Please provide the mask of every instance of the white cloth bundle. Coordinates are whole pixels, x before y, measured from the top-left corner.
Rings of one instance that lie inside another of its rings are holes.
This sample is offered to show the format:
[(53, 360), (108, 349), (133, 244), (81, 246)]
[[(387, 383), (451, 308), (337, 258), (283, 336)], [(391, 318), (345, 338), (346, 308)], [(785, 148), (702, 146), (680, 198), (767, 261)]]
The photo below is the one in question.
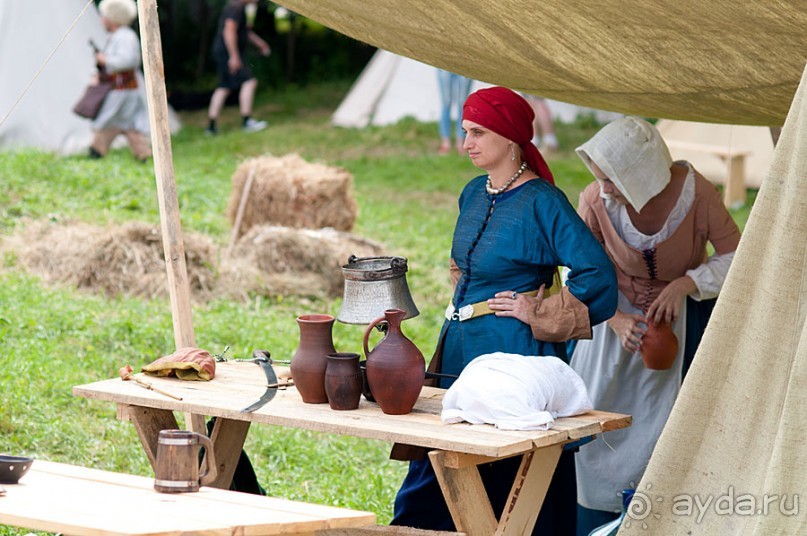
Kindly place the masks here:
[(585, 386), (579, 375), (559, 358), (552, 356), (527, 356), (497, 352), (477, 357), (467, 366), (443, 397), (442, 421), (447, 424), (464, 421), (474, 424), (493, 424), (498, 428), (506, 430), (547, 430), (551, 428), (556, 418), (581, 414), (593, 409)]

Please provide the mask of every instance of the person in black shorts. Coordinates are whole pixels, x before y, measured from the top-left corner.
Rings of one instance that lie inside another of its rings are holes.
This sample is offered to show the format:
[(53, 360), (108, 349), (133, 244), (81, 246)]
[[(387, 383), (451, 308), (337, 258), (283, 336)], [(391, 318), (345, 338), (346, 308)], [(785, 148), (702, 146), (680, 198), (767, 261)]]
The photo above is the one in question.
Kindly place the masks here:
[(244, 53), (248, 43), (255, 45), (263, 56), (268, 56), (271, 50), (268, 44), (252, 30), (247, 20), (254, 17), (257, 0), (229, 0), (224, 7), (220, 18), (216, 37), (213, 44), (213, 56), (217, 67), (218, 85), (212, 94), (209, 106), (209, 124), (205, 132), (213, 135), (217, 134), (216, 122), (230, 92), (235, 90), (239, 90), (239, 107), (243, 120), (242, 129), (247, 132), (254, 132), (266, 128), (266, 122), (257, 120), (251, 117), (254, 97), (257, 86), (257, 80), (244, 62)]

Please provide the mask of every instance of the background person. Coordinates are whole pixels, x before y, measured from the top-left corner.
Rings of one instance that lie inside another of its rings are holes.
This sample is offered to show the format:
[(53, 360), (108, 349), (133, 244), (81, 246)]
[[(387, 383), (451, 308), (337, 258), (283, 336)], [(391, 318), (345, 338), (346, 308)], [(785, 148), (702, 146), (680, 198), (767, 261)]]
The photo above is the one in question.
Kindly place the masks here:
[[(460, 211), (454, 233), (450, 261), (450, 275), (454, 286), (453, 299), (439, 337), (438, 350), (429, 369), (457, 376), (474, 358), (487, 353), (501, 352), (525, 355), (566, 357), (564, 340), (589, 337), (592, 326), (612, 316), (616, 306), (616, 283), (612, 264), (602, 248), (560, 190), (554, 186), (553, 176), (537, 148), (531, 143), (533, 110), (522, 96), (506, 88), (494, 87), (473, 92), (464, 103), (462, 127), (467, 134), (463, 145), (474, 165), (488, 172), (468, 182), (459, 198)], [(409, 471), (396, 498), (393, 524), (436, 530), (456, 530), (428, 459), (411, 461)], [(533, 534), (575, 534), (575, 497), (572, 454), (562, 455)], [(500, 516), (521, 460), (516, 457), (479, 467), (496, 516)], [(484, 301), (495, 312), (461, 321), (450, 310)], [(568, 282), (557, 294), (544, 298), (544, 290), (550, 287), (559, 264), (570, 267)], [(443, 379), (440, 387), (449, 387), (451, 382)], [(538, 291), (535, 297), (518, 293)]]
[[(581, 447), (576, 457), (579, 511), (578, 534), (583, 534), (617, 516), (621, 506), (620, 491), (637, 486), (678, 393), (684, 373), (692, 359), (741, 237), (739, 230), (723, 204), (719, 191), (686, 161), (673, 162), (659, 131), (651, 124), (637, 117), (624, 117), (607, 125), (576, 151), (597, 180), (581, 193), (577, 210), (615, 263), (619, 289), (618, 312), (607, 322), (594, 327), (593, 339), (578, 342), (570, 363), (585, 382), (595, 409), (633, 415), (632, 425)], [(650, 370), (644, 366), (640, 351), (646, 327), (648, 323), (671, 322), (680, 347), (670, 370)], [(707, 257), (707, 243), (713, 244), (715, 254)]]
[(542, 151), (554, 151), (558, 149), (558, 142), (555, 133), (554, 124), (550, 110), (544, 98), (529, 94), (524, 94), (524, 96), (533, 108), (535, 114), (533, 143)]
[(138, 89), (138, 85), (143, 79), (139, 72), (141, 65), (141, 47), (137, 35), (130, 26), (138, 14), (134, 0), (102, 0), (98, 6), (104, 27), (110, 35), (102, 50), (96, 52), (95, 57), (98, 68), (97, 74), (101, 81), (114, 83), (113, 88), (107, 95), (92, 125), (94, 136), (90, 149), (90, 158), (100, 158), (107, 154), (114, 139), (121, 133), (125, 136), (136, 159), (146, 161), (151, 155), (150, 142), (148, 138), (148, 115), (147, 106), (142, 93)]
[[(438, 150), (438, 154), (446, 154), (451, 151), (452, 143), (452, 130), (454, 134), (455, 146), (458, 153), (464, 154), (463, 143), (465, 135), (463, 131), (461, 122), (462, 114), (462, 106), (470, 91), (472, 80), (463, 76), (441, 69), (437, 69), (437, 75), (440, 94), (441, 108), (438, 126), (441, 143)], [(457, 119), (452, 129), (452, 107)]]
[(258, 121), (251, 117), (258, 82), (244, 60), (247, 43), (253, 43), (264, 57), (269, 56), (271, 50), (268, 44), (254, 32), (247, 23), (247, 5), (256, 4), (258, 0), (229, 0), (221, 13), (216, 37), (213, 43), (213, 54), (217, 69), (218, 85), (211, 97), (208, 114), (209, 122), (206, 133), (215, 135), (218, 131), (216, 121), (231, 91), (239, 90), (239, 107), (242, 118), (242, 131), (251, 132), (263, 130), (268, 124), (264, 121)]

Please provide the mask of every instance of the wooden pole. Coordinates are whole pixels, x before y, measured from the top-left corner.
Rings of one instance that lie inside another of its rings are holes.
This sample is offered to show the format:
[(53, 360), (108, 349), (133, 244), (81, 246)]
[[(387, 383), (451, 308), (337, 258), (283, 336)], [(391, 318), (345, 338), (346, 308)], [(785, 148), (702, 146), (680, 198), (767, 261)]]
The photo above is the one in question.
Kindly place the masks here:
[(171, 140), (157, 4), (156, 0), (137, 0), (138, 8), (142, 54), (148, 104), (151, 139), (161, 221), (161, 226), (172, 313), (175, 343), (177, 348), (195, 346), (190, 300), (190, 289), (188, 279), (184, 246), (181, 229), (178, 200), (173, 167)]
[(243, 216), (249, 195), (254, 179), (256, 164), (253, 163), (249, 170), (247, 179), (243, 189), (238, 208), (228, 247), (225, 254), (225, 258), (229, 259), (233, 250), (234, 244), (238, 237)]

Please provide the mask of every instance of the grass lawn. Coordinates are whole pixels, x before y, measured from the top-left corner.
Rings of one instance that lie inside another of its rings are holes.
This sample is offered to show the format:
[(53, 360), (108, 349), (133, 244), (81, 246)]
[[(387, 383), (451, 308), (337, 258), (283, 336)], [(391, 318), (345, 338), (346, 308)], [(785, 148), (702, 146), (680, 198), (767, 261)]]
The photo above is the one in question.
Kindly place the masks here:
[[(385, 243), (391, 253), (409, 258), (408, 284), (422, 314), (403, 323), (403, 331), (430, 357), (450, 292), (447, 263), (458, 195), (466, 181), (482, 172), (458, 155), (437, 156), (437, 126), (406, 120), (390, 127), (355, 130), (330, 127), (329, 116), (348, 89), (349, 83), (336, 84), (259, 95), (254, 116), (269, 121), (269, 128), (259, 133), (242, 134), (236, 109), (227, 108), (219, 124), (220, 136), (205, 137), (206, 112), (182, 113), (183, 129), (171, 142), (183, 229), (207, 234), (225, 249), (231, 230), (225, 212), (231, 189), (231, 176), (242, 159), (263, 154), (282, 155), (296, 151), (306, 160), (344, 167), (352, 173), (360, 213), (353, 233)], [(13, 253), (0, 258), (0, 380), (3, 396), (0, 406), (0, 452), (153, 476), (132, 425), (117, 421), (112, 404), (73, 398), (72, 386), (117, 376), (118, 368), (128, 363), (137, 368), (175, 349), (168, 299), (141, 300), (122, 296), (99, 296), (69, 288), (48, 286), (20, 269)], [(134, 220), (155, 224), (160, 221), (153, 167), (136, 163), (126, 147), (99, 161), (27, 151), (0, 155), (0, 240), (34, 220), (79, 221), (100, 225)], [(393, 498), (407, 467), (388, 458), (390, 444), (265, 426), (252, 427), (245, 447), (269, 495), (373, 511), (381, 524), (390, 521)], [(221, 300), (193, 308), (196, 344), (216, 354), (229, 345), (229, 357), (247, 357), (254, 348), (268, 348), (276, 359), (290, 359), (299, 340), (295, 316), (307, 313), (338, 313), (340, 300), (276, 298), (241, 303)], [(548, 158), (558, 184), (574, 202), (591, 177), (572, 150), (597, 130), (597, 125), (582, 120), (575, 125), (558, 125), (561, 150)], [(336, 323), (334, 332), (336, 350), (360, 352), (363, 328)], [(749, 207), (731, 212), (742, 228), (748, 216)], [(21, 532), (0, 526), (0, 535)]]

